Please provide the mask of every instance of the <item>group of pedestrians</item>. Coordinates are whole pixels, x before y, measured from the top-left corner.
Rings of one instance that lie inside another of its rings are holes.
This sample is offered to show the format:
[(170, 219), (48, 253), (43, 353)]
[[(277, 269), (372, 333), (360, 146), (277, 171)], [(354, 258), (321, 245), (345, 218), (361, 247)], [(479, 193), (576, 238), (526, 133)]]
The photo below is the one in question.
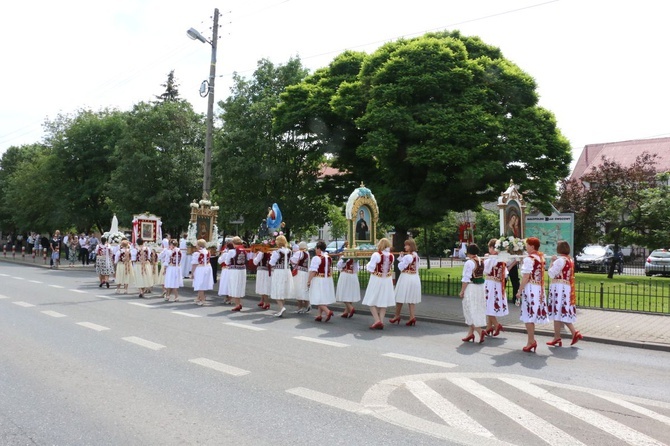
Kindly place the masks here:
[[(576, 343), (584, 337), (574, 326), (576, 320), (574, 274), (574, 262), (570, 255), (570, 245), (565, 241), (558, 241), (557, 246), (558, 255), (552, 256), (548, 275), (551, 281), (548, 296), (545, 293), (545, 257), (539, 250), (541, 241), (535, 237), (526, 238), (526, 253), (521, 262), (521, 283), (515, 297), (517, 303), (521, 308), (521, 319), (525, 325), (527, 333), (527, 344), (521, 349), (526, 352), (536, 352), (537, 342), (534, 335), (536, 324), (554, 323), (554, 339), (546, 344), (553, 347), (562, 347), (561, 331), (564, 326), (568, 328), (572, 337), (570, 346)], [(507, 276), (507, 265), (496, 250), (496, 238), (488, 242), (489, 256), (484, 259), (479, 257), (480, 250), (476, 244), (467, 245), (467, 256), (462, 275), (462, 285), (460, 293), (465, 321), (469, 328), (467, 335), (462, 341), (484, 343), (486, 336), (497, 336), (505, 329), (496, 318), (509, 314), (508, 302), (505, 292), (505, 283)]]

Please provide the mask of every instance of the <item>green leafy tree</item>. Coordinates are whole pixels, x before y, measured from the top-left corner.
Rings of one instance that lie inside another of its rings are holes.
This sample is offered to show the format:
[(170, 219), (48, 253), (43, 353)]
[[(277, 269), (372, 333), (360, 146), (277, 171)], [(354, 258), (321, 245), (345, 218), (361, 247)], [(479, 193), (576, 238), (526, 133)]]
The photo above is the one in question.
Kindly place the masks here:
[(646, 189), (641, 191), (642, 200), (641, 205), (641, 211), (646, 229), (638, 237), (637, 244), (653, 249), (670, 247), (670, 171), (657, 175), (657, 187)]
[(188, 225), (190, 214), (189, 203), (200, 198), (202, 189), (202, 168), (204, 140), (204, 126), (202, 116), (194, 112), (190, 104), (182, 101), (167, 101), (153, 104), (143, 102), (135, 105), (126, 115), (126, 130), (123, 137), (118, 143), (114, 158), (115, 167), (107, 187), (110, 209), (114, 211), (121, 222), (131, 222), (133, 214), (149, 212), (161, 217), (164, 232), (177, 233)]
[(327, 219), (328, 203), (326, 196), (320, 192), (321, 184), (317, 181), (323, 158), (321, 154), (313, 150), (300, 134), (292, 129), (274, 127), (272, 110), (278, 105), (280, 95), (288, 86), (299, 83), (307, 73), (299, 59), (292, 59), (284, 65), (275, 65), (267, 60), (260, 60), (250, 80), (235, 74), (231, 97), (221, 104), (223, 125), (218, 137), (213, 157), (215, 194), (225, 206), (221, 210), (221, 221), (225, 222), (243, 217), (246, 223), (244, 228), (248, 233), (256, 232), (258, 223), (267, 215), (267, 208), (275, 202), (280, 206), (286, 225), (285, 232), (294, 231), (300, 233), (315, 225), (323, 225)]
[[(356, 76), (342, 76), (339, 85), (316, 89), (325, 84), (329, 71), (318, 73), (322, 78), (313, 80), (314, 87), (286, 92), (293, 95), (291, 110), (305, 109), (310, 114), (294, 122), (301, 131), (310, 130), (320, 146), (337, 148), (338, 166), (374, 190), (384, 220), (394, 223), (397, 234), (403, 234), (410, 228), (430, 226), (440, 221), (447, 211), (477, 208), (480, 203), (494, 200), (511, 178), (526, 189), (526, 199), (539, 205), (552, 201), (556, 194), (556, 182), (567, 175), (571, 157), (569, 143), (559, 132), (552, 114), (539, 106), (534, 79), (503, 57), (499, 49), (485, 44), (477, 37), (463, 37), (457, 32), (442, 32), (386, 44), (364, 59)], [(345, 129), (346, 143), (336, 145), (339, 135), (333, 129)], [(323, 130), (308, 123), (327, 122)], [(398, 237), (395, 244), (398, 249), (403, 241)]]

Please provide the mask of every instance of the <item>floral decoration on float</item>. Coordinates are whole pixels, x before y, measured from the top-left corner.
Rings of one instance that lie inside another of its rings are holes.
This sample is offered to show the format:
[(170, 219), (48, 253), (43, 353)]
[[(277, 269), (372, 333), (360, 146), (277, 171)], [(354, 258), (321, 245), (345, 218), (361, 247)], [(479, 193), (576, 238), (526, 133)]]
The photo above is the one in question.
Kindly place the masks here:
[(513, 257), (522, 257), (525, 247), (525, 239), (518, 238), (513, 236), (502, 236), (495, 242), (495, 248), (498, 252), (498, 256), (500, 259), (505, 261)]

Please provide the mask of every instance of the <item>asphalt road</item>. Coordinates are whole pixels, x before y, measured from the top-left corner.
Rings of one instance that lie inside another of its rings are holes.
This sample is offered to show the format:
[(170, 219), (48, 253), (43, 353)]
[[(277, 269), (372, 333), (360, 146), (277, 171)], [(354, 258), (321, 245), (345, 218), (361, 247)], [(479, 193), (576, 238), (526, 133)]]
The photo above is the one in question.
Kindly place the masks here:
[(165, 303), (156, 293), (152, 299), (138, 299), (136, 295), (115, 295), (113, 289), (99, 289), (91, 271), (56, 271), (0, 263), (0, 445), (314, 445), (379, 445), (509, 444), (670, 445), (670, 357), (668, 353), (581, 342), (574, 348), (542, 349), (537, 355), (519, 350), (526, 336), (510, 332), (480, 345), (462, 343), (463, 328), (423, 322), (415, 327), (388, 326), (382, 331), (369, 331), (369, 315), (317, 323), (312, 314), (273, 318), (271, 312), (250, 308), (236, 314), (217, 300), (201, 308), (188, 301)]

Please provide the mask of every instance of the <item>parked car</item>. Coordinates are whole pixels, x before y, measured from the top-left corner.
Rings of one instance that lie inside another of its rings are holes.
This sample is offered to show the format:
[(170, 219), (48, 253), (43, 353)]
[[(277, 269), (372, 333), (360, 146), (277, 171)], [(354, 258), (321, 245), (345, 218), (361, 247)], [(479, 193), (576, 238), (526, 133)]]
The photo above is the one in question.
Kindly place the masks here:
[(335, 240), (337, 241), (332, 241), (327, 245), (326, 250), (329, 254), (333, 254), (335, 253), (342, 248), (345, 242), (345, 240)]
[(620, 275), (623, 271), (623, 254), (616, 255), (611, 245), (601, 246), (603, 245), (588, 245), (575, 258), (575, 271), (601, 272), (604, 273), (608, 272), (611, 262), (615, 262), (616, 266), (615, 269)]
[(645, 262), (645, 272), (646, 276), (651, 276), (655, 274), (670, 275), (670, 251), (667, 249), (656, 249), (648, 256)]

